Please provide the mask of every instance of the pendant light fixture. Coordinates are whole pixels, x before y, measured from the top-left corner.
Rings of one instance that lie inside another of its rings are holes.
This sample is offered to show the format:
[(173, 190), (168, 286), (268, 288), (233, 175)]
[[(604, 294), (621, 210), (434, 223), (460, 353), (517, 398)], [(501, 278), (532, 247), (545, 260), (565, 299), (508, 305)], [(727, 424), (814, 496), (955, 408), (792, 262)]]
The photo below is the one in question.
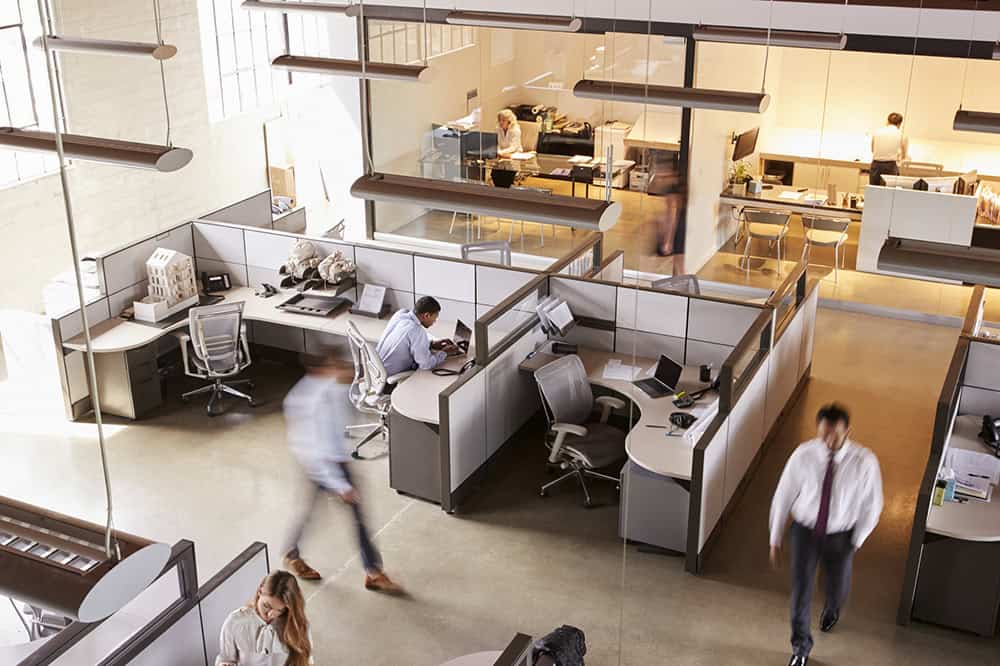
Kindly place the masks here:
[(576, 97), (620, 102), (645, 103), (669, 106), (753, 113), (761, 113), (768, 108), (770, 96), (762, 92), (747, 92), (673, 86), (650, 85), (609, 81), (601, 81), (585, 79), (575, 83), (573, 93)]
[[(953, 119), (953, 130), (986, 133), (1000, 133), (1000, 113), (980, 111), (971, 111), (962, 108), (962, 101)], [(978, 8), (978, 0), (977, 1), (973, 12), (972, 27), (970, 37), (969, 48), (964, 69), (961, 92), (963, 100), (966, 86), (969, 64), (975, 32), (975, 13)], [(993, 50), (993, 58), (998, 60), (998, 50), (1000, 43)]]
[(768, 45), (786, 47), (837, 50), (843, 50), (847, 42), (846, 34), (780, 30), (769, 30), (764, 29), (718, 26), (700, 26), (693, 31), (693, 38), (697, 41), (730, 43), (754, 45)]
[[(175, 171), (187, 165), (193, 157), (192, 151), (184, 148), (70, 134), (63, 134), (62, 138), (65, 155), (69, 158), (167, 172)], [(0, 127), (0, 146), (25, 151), (56, 153), (56, 141), (54, 132), (21, 129), (10, 127)]]
[(345, 14), (352, 15), (348, 12), (356, 5), (333, 3), (284, 1), (278, 0), (244, 0), (241, 7), (246, 10), (255, 10), (288, 13), (313, 13)]
[(449, 13), (445, 19), (448, 24), (456, 25), (505, 29), (539, 30), (555, 32), (578, 32), (582, 26), (582, 20), (577, 17), (500, 13), (496, 12), (461, 11), (457, 10)]
[(283, 55), (275, 58), (272, 62), (273, 68), (294, 72), (347, 76), (357, 78), (418, 82), (425, 81), (429, 77), (430, 69), (424, 65), (412, 65), (370, 62), (363, 63), (358, 60), (349, 60), (293, 55)]
[(176, 55), (177, 49), (175, 45), (157, 43), (135, 42), (48, 35), (44, 38), (39, 36), (32, 42), (37, 49), (43, 49), (43, 39), (47, 40), (49, 48), (54, 51), (88, 53), (141, 57), (151, 57), (156, 60), (167, 60)]
[(366, 200), (417, 205), (433, 209), (490, 216), (548, 224), (554, 224), (592, 231), (608, 231), (617, 223), (621, 210), (621, 203), (594, 199), (555, 195), (493, 187), (483, 184), (458, 182), (392, 174), (374, 173), (362, 177), (355, 181), (350, 190), (354, 197)]

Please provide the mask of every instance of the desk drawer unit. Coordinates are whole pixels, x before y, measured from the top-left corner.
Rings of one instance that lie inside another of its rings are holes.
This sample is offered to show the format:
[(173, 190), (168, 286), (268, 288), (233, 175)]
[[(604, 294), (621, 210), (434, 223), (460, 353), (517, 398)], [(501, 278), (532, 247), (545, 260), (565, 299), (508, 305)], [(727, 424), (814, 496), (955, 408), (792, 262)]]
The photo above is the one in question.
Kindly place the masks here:
[(928, 534), (921, 557), (912, 613), (914, 619), (950, 627), (989, 637), (996, 634), (1000, 596), (1000, 542), (968, 541)]
[(156, 344), (122, 352), (95, 354), (95, 365), (100, 392), (102, 412), (135, 420), (162, 403), (162, 395), (157, 365)]
[(653, 473), (630, 461), (622, 468), (622, 490), (620, 503), (619, 536), (631, 541), (650, 545), (682, 553), (686, 552), (690, 495), (686, 482)]

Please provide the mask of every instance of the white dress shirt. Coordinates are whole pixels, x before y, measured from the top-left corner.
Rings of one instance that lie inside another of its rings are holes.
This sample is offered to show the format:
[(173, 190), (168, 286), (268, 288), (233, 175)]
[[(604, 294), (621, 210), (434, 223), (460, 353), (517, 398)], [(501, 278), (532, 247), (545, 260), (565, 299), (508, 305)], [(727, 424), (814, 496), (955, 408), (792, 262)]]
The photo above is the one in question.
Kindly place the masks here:
[(310, 480), (324, 488), (341, 495), (351, 490), (352, 486), (347, 480), (340, 465), (349, 461), (351, 449), (344, 427), (352, 422), (351, 405), (349, 399), (349, 385), (340, 383), (330, 377), (307, 374), (288, 393), (283, 403), (289, 447)]
[(502, 156), (507, 156), (517, 152), (523, 152), (521, 129), (518, 124), (511, 124), (506, 131), (499, 127), (497, 129), (498, 153)]
[[(252, 607), (241, 607), (230, 614), (225, 621), (220, 632), (219, 653), (215, 661), (216, 666), (235, 664), (239, 666), (284, 666), (288, 656), (288, 651), (275, 630), (274, 626), (264, 621)], [(309, 664), (314, 663), (310, 656)]]
[[(883, 505), (881, 474), (877, 458), (869, 449), (847, 440), (834, 456), (835, 463), (826, 534), (853, 530), (852, 542), (855, 548), (860, 548), (877, 524)], [(770, 545), (780, 546), (789, 512), (795, 521), (811, 529), (816, 523), (830, 451), (820, 439), (814, 439), (800, 445), (789, 458), (777, 486), (770, 511)]]
[(887, 161), (898, 162), (907, 158), (906, 140), (900, 128), (893, 125), (887, 125), (873, 132), (872, 143), (873, 161)]
[(446, 351), (431, 351), (431, 339), (427, 331), (413, 312), (403, 309), (396, 312), (390, 320), (377, 345), (376, 350), (384, 365), (389, 376), (416, 369), (433, 369), (442, 363), (447, 357)]

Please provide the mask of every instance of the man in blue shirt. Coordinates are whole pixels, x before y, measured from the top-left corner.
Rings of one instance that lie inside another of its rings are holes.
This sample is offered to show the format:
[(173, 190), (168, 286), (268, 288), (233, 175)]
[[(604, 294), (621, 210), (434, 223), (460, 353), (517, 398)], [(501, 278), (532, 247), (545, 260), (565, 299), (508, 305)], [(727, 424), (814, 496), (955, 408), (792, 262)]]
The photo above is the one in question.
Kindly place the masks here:
[(416, 369), (432, 369), (440, 365), (447, 357), (447, 352), (453, 347), (453, 343), (448, 339), (433, 341), (427, 331), (437, 320), (441, 310), (440, 304), (433, 297), (425, 296), (417, 300), (413, 310), (402, 309), (396, 312), (390, 320), (377, 345), (376, 349), (389, 376)]

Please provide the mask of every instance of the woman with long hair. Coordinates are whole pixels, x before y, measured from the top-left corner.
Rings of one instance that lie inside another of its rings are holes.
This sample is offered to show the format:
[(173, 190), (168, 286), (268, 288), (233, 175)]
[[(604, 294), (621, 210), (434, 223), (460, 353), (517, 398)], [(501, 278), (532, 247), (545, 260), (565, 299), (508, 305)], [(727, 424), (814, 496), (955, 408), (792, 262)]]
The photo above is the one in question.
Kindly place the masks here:
[(288, 572), (279, 570), (267, 575), (261, 582), (254, 597), (247, 605), (232, 612), (223, 624), (220, 635), (220, 652), (216, 660), (216, 666), (306, 666), (313, 663), (312, 654), (312, 644), (305, 612), (305, 601), (295, 577)]

